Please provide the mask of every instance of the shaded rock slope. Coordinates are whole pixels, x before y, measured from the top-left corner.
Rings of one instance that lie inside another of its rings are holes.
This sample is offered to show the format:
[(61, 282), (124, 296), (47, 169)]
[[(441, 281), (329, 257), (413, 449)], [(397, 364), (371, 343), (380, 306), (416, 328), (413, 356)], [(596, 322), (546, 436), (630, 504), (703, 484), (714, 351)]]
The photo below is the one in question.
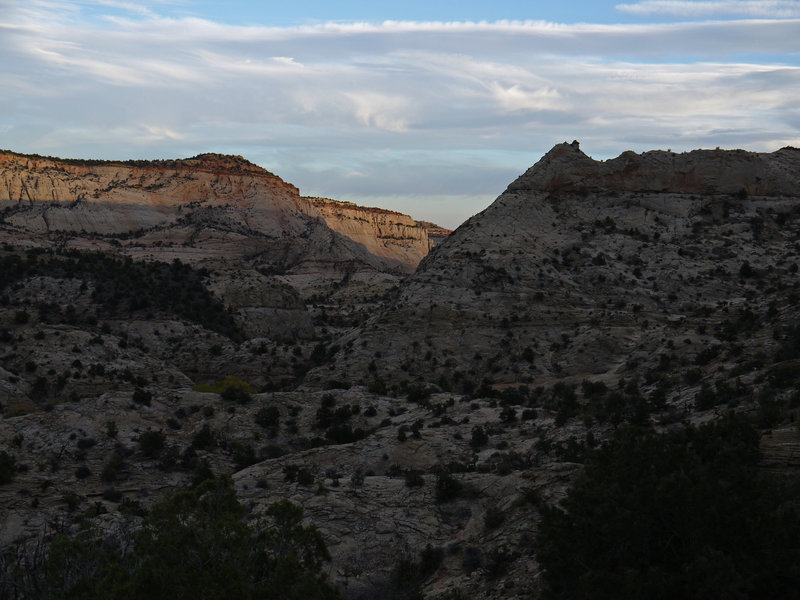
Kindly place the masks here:
[(662, 151), (631, 153), (603, 162), (593, 161), (574, 143), (558, 145), (512, 184), (489, 208), (470, 219), (431, 253), (383, 311), (342, 341), (334, 364), (311, 373), (310, 385), (328, 378), (344, 378), (367, 384), (374, 380), (436, 383), (442, 389), (473, 391), (483, 383), (517, 385), (570, 377), (616, 378), (637, 375), (658, 365), (659, 357), (689, 359), (715, 352), (721, 357), (733, 347), (744, 355), (774, 354), (783, 330), (792, 326), (797, 316), (797, 268), (800, 233), (800, 150), (789, 147), (767, 155), (742, 151), (700, 150), (682, 154)]

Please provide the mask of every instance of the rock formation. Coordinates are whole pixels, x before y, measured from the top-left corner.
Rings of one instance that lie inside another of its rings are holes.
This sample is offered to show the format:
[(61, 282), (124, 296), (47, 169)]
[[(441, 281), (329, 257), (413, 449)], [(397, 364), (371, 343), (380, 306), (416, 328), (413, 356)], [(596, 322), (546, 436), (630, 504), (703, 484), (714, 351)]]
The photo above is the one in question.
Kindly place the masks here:
[[(432, 223), (419, 222), (404, 214), (389, 210), (371, 207), (362, 207), (352, 203), (320, 198), (308, 198), (312, 205), (317, 209), (331, 229), (361, 244), (373, 254), (399, 267), (412, 272), (435, 244), (437, 240), (443, 239), (451, 232)], [(431, 231), (435, 232), (435, 237), (428, 236)]]
[[(112, 245), (133, 256), (169, 260), (176, 258), (191, 262), (212, 258), (248, 259), (251, 264), (277, 272), (337, 276), (357, 270), (413, 270), (429, 248), (425, 229), (403, 214), (301, 197), (296, 187), (240, 157), (206, 154), (183, 160), (114, 162), (65, 160), (0, 152), (0, 209), (2, 213), (2, 240), (28, 236), (43, 243), (56, 241), (68, 246), (87, 246), (87, 234), (100, 247), (110, 250)], [(325, 227), (329, 218), (333, 227)]]
[[(627, 152), (608, 162), (593, 161), (574, 144), (559, 144), (517, 180), (486, 210), (470, 219), (430, 253), (382, 312), (341, 343), (334, 375), (366, 383), (373, 379), (436, 382), (445, 389), (474, 390), (483, 382), (518, 385), (565, 377), (602, 377), (608, 379), (630, 376), (663, 355), (693, 356), (714, 345), (713, 330), (750, 313), (762, 314), (771, 305), (775, 326), (791, 323), (794, 305), (783, 288), (796, 285), (796, 256), (789, 248), (800, 227), (800, 150), (788, 147), (767, 155), (742, 151), (700, 150), (682, 154), (660, 151), (638, 154)], [(768, 350), (769, 342), (743, 341), (752, 353)]]

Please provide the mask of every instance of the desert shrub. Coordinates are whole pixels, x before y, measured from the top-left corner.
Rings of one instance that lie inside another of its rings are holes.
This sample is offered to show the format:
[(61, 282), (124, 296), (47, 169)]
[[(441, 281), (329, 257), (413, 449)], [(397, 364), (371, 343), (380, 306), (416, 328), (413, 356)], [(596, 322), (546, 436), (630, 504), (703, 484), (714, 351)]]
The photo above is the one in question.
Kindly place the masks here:
[(703, 383), (699, 392), (695, 396), (695, 402), (697, 410), (707, 410), (717, 405), (718, 403), (718, 398), (716, 393), (712, 387), (707, 383)]
[(65, 505), (67, 512), (74, 512), (80, 505), (83, 499), (83, 498), (76, 493), (71, 491), (61, 496), (61, 502)]
[(431, 389), (424, 385), (413, 385), (408, 387), (407, 397), (408, 401), (421, 404), (426, 404), (431, 395)]
[(515, 409), (511, 406), (505, 406), (500, 413), (500, 420), (505, 423), (511, 423), (517, 420), (517, 414)]
[(216, 445), (216, 438), (208, 423), (204, 423), (202, 428), (193, 436), (191, 446), (192, 448), (202, 450), (208, 450), (213, 449)]
[(355, 442), (366, 437), (366, 432), (360, 428), (353, 430), (349, 424), (332, 425), (325, 433), (326, 439), (335, 444), (343, 444)]
[(442, 503), (450, 501), (458, 497), (464, 486), (449, 473), (447, 469), (439, 467), (436, 471), (435, 494), (435, 498), (438, 503)]
[[(197, 269), (176, 259), (172, 263), (137, 261), (127, 258), (118, 258), (104, 253), (73, 250), (51, 252), (38, 256), (35, 250), (28, 250), (24, 257), (11, 255), (0, 258), (0, 290), (27, 277), (38, 275), (48, 275), (56, 278), (90, 280), (95, 283), (92, 298), (95, 303), (100, 305), (103, 318), (116, 315), (147, 314), (157, 311), (185, 318), (237, 341), (244, 339), (231, 314), (203, 283), (206, 271)], [(76, 323), (79, 316), (74, 306), (68, 306), (62, 317), (66, 322)], [(97, 315), (89, 315), (86, 321), (97, 323)]]
[(264, 428), (271, 429), (278, 428), (280, 419), (280, 414), (278, 408), (274, 406), (266, 406), (268, 407), (263, 407), (255, 414), (254, 422)]
[(101, 480), (108, 483), (115, 481), (118, 477), (119, 472), (124, 463), (121, 453), (114, 451), (101, 472)]
[(315, 479), (313, 473), (309, 470), (303, 467), (297, 471), (296, 481), (299, 485), (308, 486), (313, 485)]
[(445, 553), (444, 549), (427, 544), (420, 554), (417, 561), (411, 556), (404, 556), (399, 559), (392, 572), (390, 584), (387, 588), (371, 594), (371, 597), (379, 597), (388, 600), (415, 600), (423, 597), (421, 589), (424, 581), (436, 572), (443, 561)]
[(718, 356), (722, 348), (720, 345), (708, 346), (710, 347), (705, 348), (698, 353), (695, 359), (695, 364), (699, 366), (705, 366)]
[(295, 482), (300, 468), (298, 465), (285, 465), (282, 470), (285, 480), (290, 483)]
[(96, 444), (96, 440), (90, 437), (86, 437), (78, 440), (77, 445), (78, 449), (82, 450), (86, 450), (91, 448)]
[(136, 388), (133, 393), (132, 397), (133, 403), (141, 404), (146, 406), (150, 406), (153, 396), (152, 392), (147, 391), (140, 388)]
[(239, 387), (233, 386), (229, 386), (220, 395), (223, 400), (240, 404), (245, 404), (250, 402), (252, 398), (249, 392)]
[(475, 426), (472, 430), (470, 445), (475, 449), (477, 449), (487, 444), (488, 442), (488, 435), (485, 430), (482, 426)]
[(352, 488), (359, 488), (363, 486), (365, 475), (361, 468), (357, 468), (351, 475), (350, 481)]
[(4, 451), (0, 451), (0, 486), (11, 482), (15, 472), (15, 458)]
[(161, 431), (149, 430), (140, 434), (138, 442), (139, 444), (139, 448), (143, 455), (149, 458), (156, 458), (165, 446), (165, 436)]
[(405, 472), (405, 483), (406, 487), (412, 488), (416, 487), (420, 487), (424, 485), (424, 479), (421, 471), (417, 470), (410, 469)]
[(232, 457), (237, 468), (238, 469), (243, 469), (260, 461), (252, 445), (245, 443), (237, 442), (232, 445)]
[(376, 376), (369, 382), (367, 387), (369, 392), (373, 394), (380, 395), (385, 395), (388, 389), (385, 382), (382, 378)]

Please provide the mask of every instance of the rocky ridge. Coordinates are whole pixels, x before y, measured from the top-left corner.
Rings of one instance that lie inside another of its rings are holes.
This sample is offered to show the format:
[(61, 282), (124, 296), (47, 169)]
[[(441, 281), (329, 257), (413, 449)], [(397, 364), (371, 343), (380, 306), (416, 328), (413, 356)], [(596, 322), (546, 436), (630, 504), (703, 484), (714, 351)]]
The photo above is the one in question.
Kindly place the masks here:
[[(374, 379), (434, 382), (448, 390), (474, 390), (483, 383), (513, 385), (589, 375), (608, 379), (635, 374), (662, 354), (692, 356), (719, 342), (714, 332), (752, 312), (759, 315), (755, 326), (790, 326), (798, 304), (788, 289), (796, 287), (796, 249), (800, 212), (800, 151), (789, 147), (768, 155), (741, 151), (696, 151), (679, 155), (668, 152), (627, 153), (606, 162), (593, 161), (574, 144), (559, 144), (510, 186), (489, 208), (469, 220), (430, 253), (386, 309), (348, 337), (337, 356), (333, 374), (366, 383)], [(742, 342), (751, 351), (770, 351), (774, 341), (752, 338)]]
[[(381, 214), (381, 218), (361, 228), (359, 219), (351, 218), (347, 224), (325, 207), (333, 204), (302, 197), (296, 187), (240, 157), (206, 154), (183, 160), (113, 162), (66, 160), (1, 152), (0, 157), (0, 209), (3, 215), (1, 237), (8, 241), (29, 236), (44, 244), (48, 241), (68, 246), (86, 246), (86, 236), (94, 236), (94, 244), (107, 251), (116, 249), (140, 258), (167, 260), (177, 257), (192, 262), (210, 258), (238, 258), (281, 272), (327, 274), (337, 276), (355, 270), (412, 270), (427, 251), (428, 241), (423, 228), (417, 227), (414, 220), (400, 213), (367, 211), (363, 214)], [(325, 212), (349, 237), (335, 234), (326, 224)], [(370, 248), (380, 252), (376, 259)]]

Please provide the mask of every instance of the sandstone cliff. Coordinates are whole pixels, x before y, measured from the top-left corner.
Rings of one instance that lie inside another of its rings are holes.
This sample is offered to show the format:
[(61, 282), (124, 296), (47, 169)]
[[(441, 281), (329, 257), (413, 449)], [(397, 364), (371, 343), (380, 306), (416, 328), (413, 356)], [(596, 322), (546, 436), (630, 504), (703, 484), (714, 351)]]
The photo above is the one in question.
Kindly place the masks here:
[(414, 270), (422, 258), (428, 253), (430, 245), (426, 228), (409, 216), (393, 211), (371, 207), (362, 207), (352, 203), (314, 197), (307, 198), (318, 211), (331, 229), (361, 244), (374, 255), (381, 257), (410, 272)]
[(240, 157), (206, 154), (184, 160), (115, 162), (64, 160), (6, 153), (0, 153), (0, 208), (3, 212), (0, 234), (4, 240), (117, 250), (136, 257), (195, 262), (206, 259), (231, 258), (248, 260), (252, 265), (282, 273), (339, 277), (357, 270), (386, 270), (395, 267), (349, 239), (332, 231), (309, 201), (300, 196), (296, 187)]
[[(348, 203), (301, 197), (296, 187), (238, 156), (206, 154), (183, 160), (107, 162), (67, 160), (0, 152), (0, 205), (7, 236), (27, 233), (41, 240), (89, 235), (118, 239), (133, 237), (148, 248), (147, 257), (171, 259), (179, 254), (191, 261), (223, 257), (255, 258), (277, 271), (293, 270), (300, 273), (352, 272), (354, 267), (412, 272), (431, 247), (425, 227), (406, 215), (387, 210), (364, 208)], [(144, 255), (141, 249), (129, 252)], [(73, 240), (74, 246), (86, 242)]]
[(429, 250), (443, 241), (452, 233), (452, 230), (440, 226), (434, 223), (425, 221), (421, 221), (420, 224), (424, 226), (427, 232), (429, 241)]

